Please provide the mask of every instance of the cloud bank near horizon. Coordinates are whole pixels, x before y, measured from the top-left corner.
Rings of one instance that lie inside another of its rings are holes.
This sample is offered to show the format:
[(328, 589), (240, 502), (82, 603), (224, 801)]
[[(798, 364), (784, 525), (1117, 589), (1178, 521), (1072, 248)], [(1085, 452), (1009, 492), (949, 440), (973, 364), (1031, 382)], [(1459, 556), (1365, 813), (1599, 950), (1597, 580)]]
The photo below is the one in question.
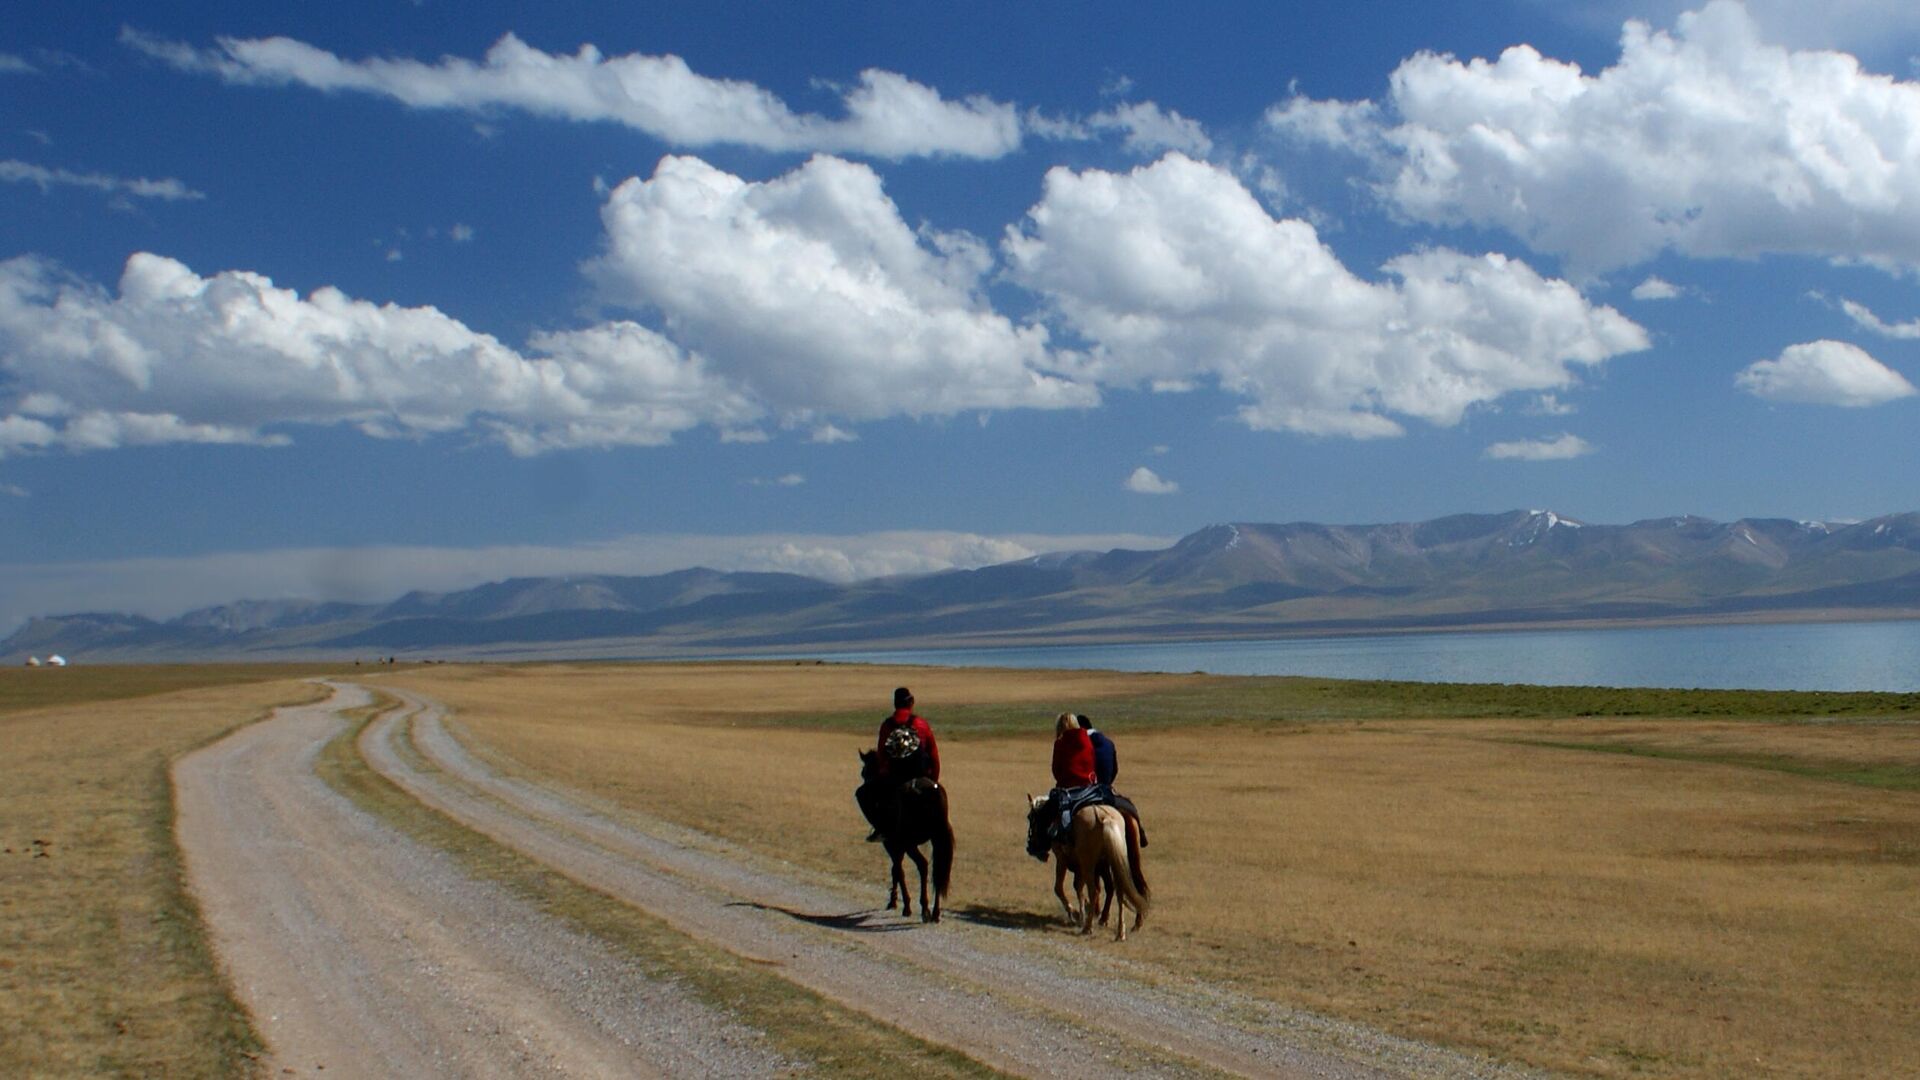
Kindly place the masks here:
[(243, 600), (300, 599), (370, 603), (390, 602), (409, 590), (452, 591), (518, 576), (562, 576), (572, 574), (651, 575), (699, 566), (726, 571), (789, 572), (844, 583), (878, 577), (976, 568), (1057, 551), (1165, 548), (1178, 538), (1128, 533), (1071, 535), (1017, 534), (993, 535), (935, 531), (891, 531), (856, 535), (800, 534), (634, 536), (577, 545), (503, 545), (475, 548), (393, 546), (301, 549), (60, 563), (0, 564), (0, 636), (10, 633), (31, 616), (96, 611), (124, 612), (163, 620), (199, 608)]

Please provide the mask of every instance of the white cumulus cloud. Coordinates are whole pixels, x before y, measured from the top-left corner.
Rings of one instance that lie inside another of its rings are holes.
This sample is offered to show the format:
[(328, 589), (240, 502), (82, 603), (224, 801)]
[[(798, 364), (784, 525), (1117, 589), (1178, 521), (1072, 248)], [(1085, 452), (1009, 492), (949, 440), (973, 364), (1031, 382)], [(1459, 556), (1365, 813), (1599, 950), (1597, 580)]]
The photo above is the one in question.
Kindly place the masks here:
[(1164, 495), (1178, 493), (1179, 485), (1175, 482), (1164, 479), (1145, 466), (1139, 466), (1131, 473), (1123, 486), (1128, 490), (1136, 493), (1152, 495)]
[(285, 442), (278, 425), (351, 423), (376, 436), (414, 436), (477, 427), (522, 453), (563, 446), (653, 445), (700, 423), (745, 424), (757, 415), (750, 402), (673, 343), (634, 323), (614, 322), (583, 330), (534, 335), (530, 357), (433, 309), (378, 305), (324, 287), (304, 298), (258, 274), (232, 270), (204, 278), (173, 259), (139, 252), (128, 260), (116, 294), (65, 276), (47, 262), (28, 256), (0, 263), (0, 370), (8, 383), (0, 393), (0, 450), (56, 446), (79, 450), (168, 442)]
[(1292, 100), (1269, 111), (1270, 124), (1298, 137), (1346, 146), (1370, 157), (1382, 172), (1379, 192), (1396, 211), (1423, 222), (1497, 226), (1587, 272), (1639, 263), (1663, 250), (1710, 257), (1787, 253), (1905, 268), (1920, 267), (1920, 84), (1866, 71), (1853, 56), (1833, 51), (1795, 50), (1766, 43), (1746, 9), (1732, 0), (1717, 0), (1679, 18), (1671, 32), (1628, 21), (1617, 62), (1593, 75), (1520, 44), (1490, 61), (1420, 52), (1398, 66), (1383, 103)]
[(860, 420), (896, 415), (945, 415), (975, 409), (1080, 407), (1098, 403), (1096, 389), (1055, 375), (1044, 327), (1018, 325), (994, 311), (983, 294), (982, 278), (992, 265), (991, 253), (976, 237), (908, 228), (872, 168), (823, 155), (766, 183), (743, 180), (693, 157), (663, 158), (650, 179), (628, 179), (610, 194), (603, 211), (608, 252), (589, 268), (610, 301), (659, 312), (672, 336), (753, 392), (772, 413), (793, 424), (824, 417)]
[(1594, 452), (1594, 447), (1579, 436), (1563, 433), (1555, 438), (1498, 442), (1488, 446), (1483, 453), (1483, 457), (1494, 460), (1515, 460), (1534, 461), (1565, 460), (1586, 456)]
[(1829, 339), (1788, 346), (1777, 359), (1756, 361), (1737, 375), (1736, 384), (1742, 389), (1760, 398), (1788, 403), (1862, 407), (1872, 406), (1915, 395), (1917, 390), (1907, 379), (1854, 345)]
[(1021, 139), (1020, 119), (1014, 107), (977, 95), (954, 101), (900, 74), (869, 68), (841, 95), (841, 118), (795, 112), (776, 95), (752, 83), (696, 74), (680, 56), (629, 54), (608, 57), (589, 44), (570, 54), (548, 53), (506, 34), (478, 61), (452, 56), (429, 62), (398, 58), (348, 59), (291, 38), (219, 38), (213, 48), (199, 48), (126, 29), (121, 40), (129, 46), (183, 70), (211, 73), (230, 83), (303, 86), (324, 91), (350, 91), (384, 96), (414, 108), (468, 110), (509, 108), (566, 120), (617, 122), (679, 146), (742, 145), (777, 151), (829, 151), (892, 159), (929, 155), (994, 158), (1016, 149)]
[(1240, 181), (1221, 168), (1174, 154), (1128, 173), (1049, 171), (1042, 199), (1002, 241), (1013, 280), (1042, 296), (1053, 318), (1092, 345), (1072, 370), (1102, 384), (1179, 388), (1205, 379), (1247, 400), (1240, 416), (1250, 427), (1356, 437), (1397, 436), (1396, 413), (1444, 426), (1457, 423), (1466, 410), (1512, 393), (1558, 390), (1576, 383), (1578, 370), (1649, 345), (1644, 330), (1609, 307), (1590, 305), (1569, 283), (1544, 278), (1523, 263), (1496, 255), (1473, 256), (1442, 249), (1405, 254), (1387, 262), (1388, 282), (1372, 283), (1350, 273), (1305, 220), (1272, 218)]

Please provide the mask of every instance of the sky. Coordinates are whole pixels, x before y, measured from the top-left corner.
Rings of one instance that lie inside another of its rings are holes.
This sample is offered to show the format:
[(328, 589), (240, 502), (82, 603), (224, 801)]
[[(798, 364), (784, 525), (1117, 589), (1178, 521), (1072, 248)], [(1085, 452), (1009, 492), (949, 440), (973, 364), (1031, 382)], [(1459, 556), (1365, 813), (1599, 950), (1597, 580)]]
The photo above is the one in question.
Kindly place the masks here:
[(380, 0), (325, 5), (215, 2), (27, 5), (0, 24), (0, 633), (33, 614), (114, 609), (159, 617), (243, 597), (371, 600), (528, 574), (655, 573), (697, 564), (851, 579), (1005, 561), (1048, 550), (1158, 546), (1215, 521), (1373, 523), (1535, 507), (1605, 524), (1673, 515), (1851, 520), (1920, 508), (1920, 8), (1898, 2), (1380, 3), (1356, 20), (1349, 4), (510, 4)]

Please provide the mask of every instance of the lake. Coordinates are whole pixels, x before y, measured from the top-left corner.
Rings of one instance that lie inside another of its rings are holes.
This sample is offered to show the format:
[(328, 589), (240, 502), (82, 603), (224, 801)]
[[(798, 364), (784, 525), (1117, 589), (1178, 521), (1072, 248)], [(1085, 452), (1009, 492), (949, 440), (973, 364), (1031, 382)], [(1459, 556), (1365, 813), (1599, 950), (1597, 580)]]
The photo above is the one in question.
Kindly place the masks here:
[(1842, 623), (1684, 626), (1392, 634), (1240, 641), (807, 653), (834, 661), (920, 665), (1062, 668), (1256, 675), (1298, 675), (1375, 680), (1732, 689), (1920, 691), (1920, 620)]

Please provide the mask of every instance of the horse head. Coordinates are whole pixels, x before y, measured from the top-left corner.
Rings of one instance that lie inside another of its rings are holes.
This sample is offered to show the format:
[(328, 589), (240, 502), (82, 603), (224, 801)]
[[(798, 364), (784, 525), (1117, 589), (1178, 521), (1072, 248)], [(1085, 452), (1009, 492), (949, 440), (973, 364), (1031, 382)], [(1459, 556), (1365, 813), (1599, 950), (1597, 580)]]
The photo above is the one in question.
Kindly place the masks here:
[(879, 767), (879, 759), (877, 751), (870, 749), (862, 749), (857, 753), (862, 764), (861, 773), (863, 780), (869, 780), (873, 778)]
[(1027, 793), (1028, 803), (1028, 833), (1026, 850), (1036, 858), (1044, 862), (1050, 847), (1046, 832), (1045, 808), (1049, 799)]

